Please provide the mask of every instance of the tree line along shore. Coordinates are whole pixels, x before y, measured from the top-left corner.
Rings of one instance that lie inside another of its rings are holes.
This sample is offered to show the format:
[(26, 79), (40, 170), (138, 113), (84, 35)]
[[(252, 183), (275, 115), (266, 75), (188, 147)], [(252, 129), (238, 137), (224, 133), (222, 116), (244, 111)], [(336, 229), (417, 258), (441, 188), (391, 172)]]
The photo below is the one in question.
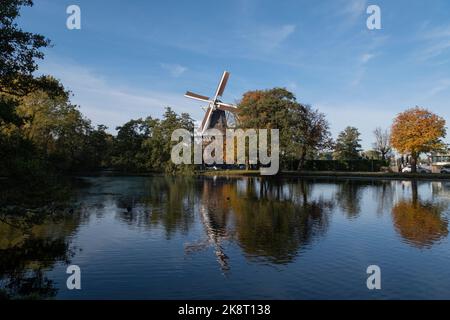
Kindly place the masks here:
[[(131, 120), (115, 128), (115, 135), (104, 125), (95, 125), (81, 113), (80, 107), (71, 102), (72, 93), (65, 88), (63, 83), (51, 75), (36, 75), (39, 60), (44, 58), (43, 49), (51, 45), (51, 41), (44, 36), (22, 30), (16, 23), (22, 7), (33, 5), (32, 0), (12, 0), (5, 3), (0, 18), (4, 35), (0, 40), (0, 176), (22, 179), (41, 179), (54, 175), (90, 172), (107, 168), (126, 173), (137, 173), (156, 172), (168, 174), (193, 173), (205, 168), (192, 165), (175, 166), (171, 160), (171, 150), (174, 144), (171, 140), (172, 131), (182, 128), (194, 132), (194, 121), (188, 113), (179, 114), (167, 107), (161, 118), (148, 117)], [(389, 171), (390, 163), (394, 151), (405, 155), (414, 172), (422, 154), (446, 149), (442, 139), (446, 136), (445, 120), (425, 108), (414, 107), (398, 115), (391, 124), (385, 124), (374, 129), (373, 150), (362, 150), (359, 129), (349, 125), (334, 140), (330, 132), (330, 126), (325, 114), (311, 106), (299, 102), (293, 93), (284, 88), (262, 89), (244, 93), (238, 104), (239, 112), (239, 128), (276, 129), (280, 131), (280, 170), (285, 171), (343, 171), (366, 172)]]

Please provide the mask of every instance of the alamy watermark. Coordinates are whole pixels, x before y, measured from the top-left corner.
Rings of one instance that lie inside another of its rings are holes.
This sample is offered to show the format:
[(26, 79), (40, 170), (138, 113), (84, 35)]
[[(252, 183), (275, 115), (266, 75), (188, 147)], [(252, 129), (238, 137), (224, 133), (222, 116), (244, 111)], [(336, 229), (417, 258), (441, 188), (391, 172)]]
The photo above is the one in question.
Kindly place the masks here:
[[(186, 129), (177, 129), (172, 133), (171, 140), (178, 143), (172, 148), (171, 157), (172, 162), (177, 165), (184, 164), (205, 164), (209, 165), (218, 164), (248, 164), (252, 165), (261, 164), (260, 173), (263, 175), (274, 175), (278, 173), (279, 167), (279, 129), (245, 129), (227, 129), (225, 133), (217, 129), (208, 129), (200, 136), (196, 136)], [(270, 145), (269, 142), (269, 132), (270, 134)]]
[(81, 270), (79, 266), (77, 265), (69, 265), (66, 270), (66, 273), (71, 275), (67, 278), (66, 285), (69, 290), (81, 290)]
[(379, 266), (377, 265), (370, 265), (369, 267), (368, 265), (366, 272), (369, 276), (366, 281), (366, 285), (369, 290), (381, 290), (381, 270)]
[(79, 6), (77, 5), (71, 5), (67, 7), (66, 12), (69, 16), (67, 18), (66, 23), (66, 27), (70, 30), (80, 30), (81, 28), (81, 10)]
[(367, 8), (366, 13), (370, 15), (367, 19), (366, 24), (368, 29), (371, 30), (380, 30), (381, 28), (381, 8), (377, 5), (369, 5)]

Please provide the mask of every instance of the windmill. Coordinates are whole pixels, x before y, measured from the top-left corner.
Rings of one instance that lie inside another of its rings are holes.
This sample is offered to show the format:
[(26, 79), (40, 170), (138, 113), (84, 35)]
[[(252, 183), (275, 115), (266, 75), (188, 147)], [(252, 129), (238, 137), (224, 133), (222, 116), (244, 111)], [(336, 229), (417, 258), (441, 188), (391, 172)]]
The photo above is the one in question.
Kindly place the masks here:
[(214, 128), (214, 129), (218, 129), (224, 133), (226, 129), (234, 122), (236, 122), (238, 110), (235, 105), (224, 103), (219, 99), (223, 94), (230, 75), (231, 74), (225, 70), (220, 81), (213, 99), (209, 97), (201, 95), (188, 91), (186, 92), (185, 97), (204, 102), (209, 104), (204, 109), (206, 112), (200, 127), (200, 131), (203, 135), (206, 130)]

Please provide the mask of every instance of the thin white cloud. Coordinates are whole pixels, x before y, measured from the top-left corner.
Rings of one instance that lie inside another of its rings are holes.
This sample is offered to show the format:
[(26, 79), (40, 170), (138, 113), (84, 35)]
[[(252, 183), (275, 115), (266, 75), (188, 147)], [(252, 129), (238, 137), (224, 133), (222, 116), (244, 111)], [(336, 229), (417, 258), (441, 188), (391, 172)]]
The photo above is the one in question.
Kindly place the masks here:
[(354, 77), (351, 83), (351, 86), (355, 87), (360, 85), (367, 71), (367, 65), (370, 61), (376, 57), (376, 54), (370, 53), (365, 53), (360, 56), (356, 69)]
[(341, 16), (345, 16), (346, 20), (343, 24), (351, 24), (355, 23), (358, 19), (364, 19), (364, 15), (368, 6), (367, 0), (345, 0), (338, 2), (339, 8), (336, 13)]
[(371, 53), (366, 53), (361, 56), (361, 62), (364, 64), (368, 63), (369, 61), (373, 59), (376, 55)]
[(296, 30), (296, 26), (292, 24), (288, 24), (280, 26), (260, 26), (239, 35), (245, 42), (249, 43), (251, 48), (256, 48), (260, 52), (261, 50), (266, 52), (271, 51), (281, 46)]
[(356, 71), (352, 81), (351, 80), (351, 85), (352, 87), (356, 87), (360, 85), (364, 78), (366, 71), (365, 67), (361, 67), (356, 70)]
[(65, 87), (73, 92), (72, 102), (80, 106), (81, 112), (94, 122), (92, 124), (104, 124), (108, 126), (110, 132), (114, 132), (115, 127), (119, 126), (131, 119), (144, 118), (148, 116), (159, 117), (163, 114), (165, 107), (171, 106), (175, 112), (188, 112), (199, 118), (201, 117), (201, 109), (190, 108), (184, 97), (180, 93), (160, 92), (149, 90), (138, 90), (126, 85), (119, 85), (113, 84), (104, 77), (83, 66), (73, 64), (49, 62), (47, 61), (40, 67), (40, 72), (44, 74), (51, 74), (62, 81)]
[(450, 37), (450, 25), (447, 25), (435, 27), (427, 30), (426, 28), (429, 24), (430, 23), (423, 25), (423, 29), (426, 30), (423, 34), (423, 38), (428, 39), (442, 38), (446, 38)]
[(420, 60), (424, 61), (432, 59), (441, 56), (443, 53), (447, 52), (450, 48), (450, 40), (446, 39), (448, 40), (439, 41), (433, 44), (429, 44), (421, 53), (419, 56)]
[(188, 69), (187, 67), (182, 66), (178, 64), (172, 64), (162, 63), (160, 64), (163, 69), (167, 71), (174, 77), (178, 77), (185, 73)]
[(421, 44), (421, 49), (415, 52), (415, 56), (417, 61), (421, 62), (434, 60), (437, 58), (441, 58), (442, 56), (450, 51), (450, 25), (446, 25), (434, 27), (429, 27), (429, 23), (422, 26), (419, 34), (416, 38)]
[(262, 31), (261, 36), (262, 41), (264, 41), (268, 44), (272, 46), (278, 46), (284, 42), (289, 36), (295, 32), (296, 28), (296, 26), (291, 24), (287, 24), (280, 27), (270, 28), (266, 28)]
[(450, 87), (450, 80), (448, 77), (447, 79), (443, 79), (438, 82), (429, 92), (429, 96), (433, 96), (437, 95), (442, 92), (448, 90)]

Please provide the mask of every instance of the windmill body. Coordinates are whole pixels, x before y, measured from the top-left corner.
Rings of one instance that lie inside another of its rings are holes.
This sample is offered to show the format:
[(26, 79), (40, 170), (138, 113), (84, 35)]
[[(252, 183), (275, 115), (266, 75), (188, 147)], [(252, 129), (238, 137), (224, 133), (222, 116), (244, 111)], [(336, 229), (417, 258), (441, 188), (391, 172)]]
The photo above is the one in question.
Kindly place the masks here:
[(208, 104), (205, 108), (205, 114), (199, 129), (202, 135), (205, 134), (208, 129), (217, 129), (224, 133), (228, 126), (228, 121), (231, 116), (236, 123), (238, 110), (236, 106), (232, 104), (223, 103), (219, 98), (223, 95), (225, 88), (229, 78), (230, 74), (229, 72), (225, 71), (222, 76), (214, 96), (212, 99), (209, 97), (197, 94), (189, 91), (185, 93), (185, 97), (199, 101), (204, 102)]

